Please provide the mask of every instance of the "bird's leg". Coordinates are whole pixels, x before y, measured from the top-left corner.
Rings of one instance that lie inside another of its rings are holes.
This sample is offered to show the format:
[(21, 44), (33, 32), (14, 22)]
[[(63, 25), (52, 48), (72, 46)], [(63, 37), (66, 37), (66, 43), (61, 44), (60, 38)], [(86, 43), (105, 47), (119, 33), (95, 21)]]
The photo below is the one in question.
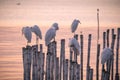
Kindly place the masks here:
[(53, 41), (55, 41), (55, 36), (54, 39)]
[(36, 45), (38, 45), (38, 39), (39, 39), (37, 35), (36, 37)]

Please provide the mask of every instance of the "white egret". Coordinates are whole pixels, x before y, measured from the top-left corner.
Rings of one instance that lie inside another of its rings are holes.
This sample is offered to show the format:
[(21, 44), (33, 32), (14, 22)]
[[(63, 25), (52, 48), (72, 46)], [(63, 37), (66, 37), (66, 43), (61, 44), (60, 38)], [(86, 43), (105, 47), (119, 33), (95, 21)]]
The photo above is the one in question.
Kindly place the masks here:
[(31, 26), (31, 31), (35, 33), (36, 37), (36, 44), (38, 44), (38, 39), (42, 39), (42, 34), (40, 29), (39, 26), (35, 25), (32, 27)]
[(29, 42), (30, 44), (31, 42), (32, 34), (31, 33), (31, 29), (27, 26), (28, 27), (23, 27), (22, 29), (22, 33), (25, 37), (27, 40), (27, 46)]
[(58, 23), (53, 23), (55, 24), (52, 24), (51, 28), (48, 28), (50, 29), (46, 32), (45, 39), (45, 45), (47, 46), (53, 38), (55, 41), (56, 31), (59, 30)]
[(81, 51), (80, 46), (78, 42), (75, 38), (71, 38), (70, 40), (69, 38), (69, 47), (74, 47), (77, 51), (78, 56), (79, 55)]
[(75, 19), (74, 19), (71, 25), (71, 32), (75, 34), (75, 32), (77, 28), (79, 23), (81, 24), (81, 22), (79, 20)]
[(110, 57), (113, 56), (113, 53), (111, 49), (109, 48), (104, 48), (101, 55), (101, 64), (103, 64), (112, 58)]

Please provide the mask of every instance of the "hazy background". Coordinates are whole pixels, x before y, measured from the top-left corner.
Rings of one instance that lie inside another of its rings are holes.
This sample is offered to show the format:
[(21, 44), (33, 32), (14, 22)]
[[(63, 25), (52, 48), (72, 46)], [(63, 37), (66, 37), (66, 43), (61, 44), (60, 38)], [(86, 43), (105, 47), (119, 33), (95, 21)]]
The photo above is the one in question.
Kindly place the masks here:
[[(44, 44), (44, 37), (46, 32), (53, 22), (58, 22), (60, 29), (57, 33), (56, 39), (57, 41), (57, 56), (61, 55), (60, 54), (60, 40), (64, 38), (66, 42), (65, 47), (65, 52), (66, 58), (69, 58), (69, 51), (68, 42), (69, 38), (73, 36), (73, 35), (70, 31), (70, 26), (74, 18), (75, 19), (76, 18), (80, 20), (82, 24), (80, 25), (79, 26), (76, 32), (76, 33), (80, 35), (81, 30), (84, 37), (84, 55), (83, 53), (84, 61), (84, 79), (85, 79), (86, 72), (87, 52), (88, 38), (88, 34), (92, 34), (91, 58), (90, 63), (91, 66), (94, 70), (94, 80), (95, 80), (95, 75), (96, 75), (95, 71), (96, 57), (96, 51), (97, 25), (97, 8), (101, 9), (100, 10), (100, 35), (101, 51), (102, 49), (102, 33), (108, 29), (115, 28), (115, 34), (118, 26), (119, 28), (120, 24), (120, 0), (0, 0), (0, 80), (23, 80), (23, 72), (22, 51), (22, 47), (26, 47), (26, 41), (25, 37), (21, 35), (21, 30), (23, 26), (32, 26), (36, 24), (39, 25), (42, 32), (43, 39), (39, 42), (43, 44), (44, 50), (42, 51), (46, 54), (46, 48)], [(35, 36), (33, 33), (32, 41), (31, 45), (35, 44)], [(120, 65), (120, 57), (119, 59), (119, 67)], [(110, 38), (110, 45), (111, 43), (111, 36)], [(101, 66), (100, 64), (100, 68), (101, 70)], [(101, 75), (101, 71), (99, 74)], [(116, 49), (116, 44), (115, 47)]]
[[(103, 26), (119, 26), (120, 24), (120, 0), (0, 0), (0, 25), (5, 26), (23, 26), (37, 24), (42, 26), (51, 25), (51, 23), (56, 22), (58, 22), (61, 26), (66, 25), (70, 25), (73, 19), (77, 18), (77, 19), (81, 20), (82, 25), (80, 26), (95, 26), (97, 25), (96, 20), (97, 10), (95, 9), (99, 8), (100, 10), (100, 25)], [(17, 4), (20, 3), (20, 5)]]

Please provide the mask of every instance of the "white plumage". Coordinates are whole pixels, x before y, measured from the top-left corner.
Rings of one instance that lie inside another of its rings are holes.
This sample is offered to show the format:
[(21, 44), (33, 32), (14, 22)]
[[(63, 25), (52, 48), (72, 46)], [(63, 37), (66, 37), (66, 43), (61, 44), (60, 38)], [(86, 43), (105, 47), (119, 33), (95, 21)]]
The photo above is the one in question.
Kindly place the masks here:
[(79, 20), (74, 19), (74, 21), (72, 23), (71, 28), (71, 32), (74, 33), (75, 32), (77, 28), (79, 23), (81, 24)]
[(30, 43), (31, 43), (32, 34), (31, 33), (31, 29), (27, 26), (28, 27), (23, 27), (22, 29), (22, 33), (25, 37), (27, 40), (27, 44)]
[(31, 26), (31, 31), (35, 33), (36, 37), (36, 44), (38, 44), (38, 40), (41, 39), (42, 39), (42, 34), (40, 29), (39, 26), (35, 25), (32, 27)]
[(69, 40), (69, 47), (74, 47), (77, 51), (78, 53), (77, 54), (79, 55), (81, 51), (80, 46), (78, 42), (75, 38), (73, 38)]
[(36, 35), (37, 36), (41, 39), (42, 39), (42, 34), (40, 29), (39, 26), (35, 25), (32, 27), (31, 26), (32, 33), (33, 31)]
[(47, 46), (50, 42), (51, 40), (55, 38), (56, 34), (56, 30), (59, 30), (58, 23), (54, 23), (51, 28), (48, 28), (50, 29), (46, 32), (45, 39), (45, 45)]
[(106, 61), (111, 59), (111, 56), (113, 56), (113, 53), (111, 49), (110, 48), (107, 48), (103, 49), (101, 56), (101, 64), (104, 64)]

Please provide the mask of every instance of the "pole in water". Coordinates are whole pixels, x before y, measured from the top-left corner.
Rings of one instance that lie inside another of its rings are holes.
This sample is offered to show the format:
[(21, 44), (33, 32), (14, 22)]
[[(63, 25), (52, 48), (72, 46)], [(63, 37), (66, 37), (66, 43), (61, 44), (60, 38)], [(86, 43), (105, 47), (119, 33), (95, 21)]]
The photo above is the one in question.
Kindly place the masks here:
[(98, 26), (97, 33), (97, 45), (99, 42), (99, 9), (97, 9), (97, 22)]

